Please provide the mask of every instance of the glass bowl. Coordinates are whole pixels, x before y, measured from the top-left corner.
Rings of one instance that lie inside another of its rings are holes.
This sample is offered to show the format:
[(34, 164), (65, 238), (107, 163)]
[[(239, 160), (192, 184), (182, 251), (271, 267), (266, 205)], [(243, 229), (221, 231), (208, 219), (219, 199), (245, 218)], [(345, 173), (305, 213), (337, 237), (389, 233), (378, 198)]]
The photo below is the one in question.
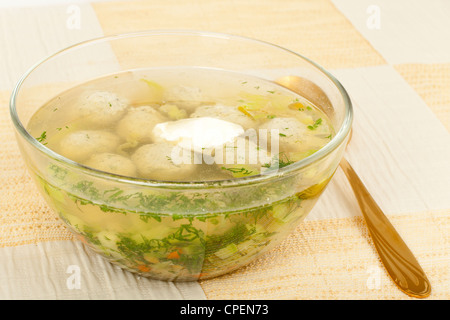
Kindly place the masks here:
[[(175, 30), (157, 30), (110, 36), (79, 43), (56, 53), (36, 64), (23, 75), (15, 87), (10, 102), (10, 111), (19, 147), (31, 175), (49, 205), (73, 233), (90, 248), (118, 266), (146, 277), (170, 281), (188, 281), (211, 278), (236, 270), (252, 261), (281, 242), (307, 215), (332, 177), (343, 155), (352, 122), (352, 109), (349, 97), (339, 82), (320, 66), (299, 54), (270, 43), (233, 35), (197, 31)], [(62, 92), (81, 84), (103, 76), (131, 70), (167, 67), (175, 68), (192, 66), (225, 70), (258, 77), (272, 82), (285, 76), (296, 77), (301, 80), (304, 95), (327, 114), (335, 129), (335, 135), (324, 147), (306, 158), (267, 174), (217, 181), (177, 182), (138, 179), (104, 172), (87, 167), (68, 159), (46, 147), (26, 130), (28, 122), (36, 110)]]

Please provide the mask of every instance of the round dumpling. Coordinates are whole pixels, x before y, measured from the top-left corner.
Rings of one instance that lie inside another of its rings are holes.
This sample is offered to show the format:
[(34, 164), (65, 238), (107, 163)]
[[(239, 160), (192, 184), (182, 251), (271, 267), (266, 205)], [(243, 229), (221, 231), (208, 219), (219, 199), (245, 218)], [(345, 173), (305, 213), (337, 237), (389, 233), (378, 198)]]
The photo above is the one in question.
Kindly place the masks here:
[(116, 94), (106, 91), (97, 91), (83, 98), (83, 99), (74, 109), (77, 114), (76, 116), (81, 118), (85, 121), (94, 125), (106, 126), (119, 120), (124, 114), (128, 106), (127, 100), (118, 97)]
[(119, 144), (119, 138), (111, 132), (98, 130), (81, 130), (69, 134), (60, 141), (59, 150), (60, 154), (76, 162), (80, 162), (85, 160), (94, 153), (109, 152), (113, 151)]
[(217, 104), (219, 105), (206, 105), (198, 107), (191, 115), (192, 118), (204, 117), (208, 117), (217, 118), (237, 124), (241, 125), (244, 129), (253, 128), (256, 126), (255, 121), (237, 109), (238, 108)]
[(180, 158), (180, 152), (182, 152), (181, 148), (164, 143), (157, 143), (153, 144), (147, 144), (138, 148), (132, 156), (132, 158), (137, 168), (139, 175), (144, 178), (171, 181), (184, 180), (191, 177), (196, 167), (193, 160), (192, 152), (189, 152), (189, 157)]
[(120, 137), (131, 143), (137, 144), (143, 142), (153, 142), (153, 129), (157, 124), (166, 120), (157, 110), (150, 106), (142, 106), (140, 107), (130, 108), (124, 118), (119, 121), (117, 128), (117, 132)]
[(263, 165), (270, 162), (271, 159), (264, 148), (260, 148), (258, 144), (251, 139), (247, 139), (244, 137), (238, 137), (232, 142), (225, 144), (223, 148), (215, 151), (215, 161), (220, 168), (229, 175), (236, 178), (259, 174)]
[(197, 107), (202, 104), (205, 99), (200, 88), (180, 85), (176, 86), (170, 87), (164, 92), (164, 100), (170, 103), (175, 103), (186, 109), (187, 111), (191, 112)]
[(267, 134), (269, 144), (272, 138), (272, 130), (278, 130), (279, 147), (281, 151), (295, 151), (301, 149), (302, 145), (302, 141), (304, 136), (307, 129), (306, 125), (294, 118), (275, 118), (266, 122), (260, 126), (260, 129), (264, 129), (268, 130)]
[(106, 172), (120, 175), (133, 177), (136, 176), (136, 167), (132, 161), (128, 158), (118, 154), (105, 152), (106, 153), (98, 153), (91, 156), (85, 163), (86, 166)]

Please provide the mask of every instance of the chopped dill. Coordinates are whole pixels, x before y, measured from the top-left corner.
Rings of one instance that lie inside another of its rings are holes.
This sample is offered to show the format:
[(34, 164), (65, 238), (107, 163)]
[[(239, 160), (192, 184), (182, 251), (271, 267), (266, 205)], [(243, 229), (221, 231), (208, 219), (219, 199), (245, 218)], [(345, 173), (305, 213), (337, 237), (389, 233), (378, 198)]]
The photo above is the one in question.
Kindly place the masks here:
[(232, 173), (239, 173), (245, 175), (249, 175), (253, 173), (253, 171), (249, 171), (249, 170), (243, 167), (239, 168), (231, 168), (221, 167), (222, 170), (226, 170), (231, 172)]
[(46, 141), (44, 144), (44, 142), (47, 138), (47, 132), (45, 131), (44, 130), (40, 136), (36, 138), (36, 140), (44, 145), (48, 144), (47, 143)]
[(274, 157), (272, 162), (264, 164), (263, 167), (270, 169), (277, 168), (282, 168), (287, 166), (295, 162), (295, 161), (290, 160), (284, 152), (280, 153), (278, 155)]

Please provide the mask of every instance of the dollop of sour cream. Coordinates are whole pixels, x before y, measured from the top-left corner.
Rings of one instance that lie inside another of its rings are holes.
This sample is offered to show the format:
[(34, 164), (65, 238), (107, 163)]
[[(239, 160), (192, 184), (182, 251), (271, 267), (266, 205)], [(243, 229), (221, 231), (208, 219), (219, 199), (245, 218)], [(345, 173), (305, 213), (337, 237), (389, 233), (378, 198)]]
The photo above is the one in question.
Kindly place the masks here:
[(200, 152), (204, 149), (215, 148), (230, 142), (234, 141), (235, 138), (243, 134), (244, 130), (242, 126), (234, 123), (219, 119), (210, 117), (199, 117), (197, 118), (192, 118), (182, 119), (175, 121), (171, 121), (157, 124), (153, 130), (153, 134), (160, 139), (163, 139), (172, 143), (175, 143), (182, 148)]

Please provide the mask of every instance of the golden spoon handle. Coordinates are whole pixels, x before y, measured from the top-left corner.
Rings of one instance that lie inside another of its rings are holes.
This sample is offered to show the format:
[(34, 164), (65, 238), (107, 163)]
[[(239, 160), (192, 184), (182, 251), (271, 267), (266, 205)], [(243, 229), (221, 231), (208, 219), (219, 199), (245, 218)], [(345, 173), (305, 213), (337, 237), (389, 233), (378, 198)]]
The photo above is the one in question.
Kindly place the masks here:
[(389, 275), (395, 283), (402, 291), (411, 296), (418, 298), (424, 298), (430, 295), (431, 289), (430, 284), (424, 272), (412, 253), (369, 193), (360, 179), (354, 170), (344, 157), (340, 165), (348, 179), (357, 199), (377, 251)]

